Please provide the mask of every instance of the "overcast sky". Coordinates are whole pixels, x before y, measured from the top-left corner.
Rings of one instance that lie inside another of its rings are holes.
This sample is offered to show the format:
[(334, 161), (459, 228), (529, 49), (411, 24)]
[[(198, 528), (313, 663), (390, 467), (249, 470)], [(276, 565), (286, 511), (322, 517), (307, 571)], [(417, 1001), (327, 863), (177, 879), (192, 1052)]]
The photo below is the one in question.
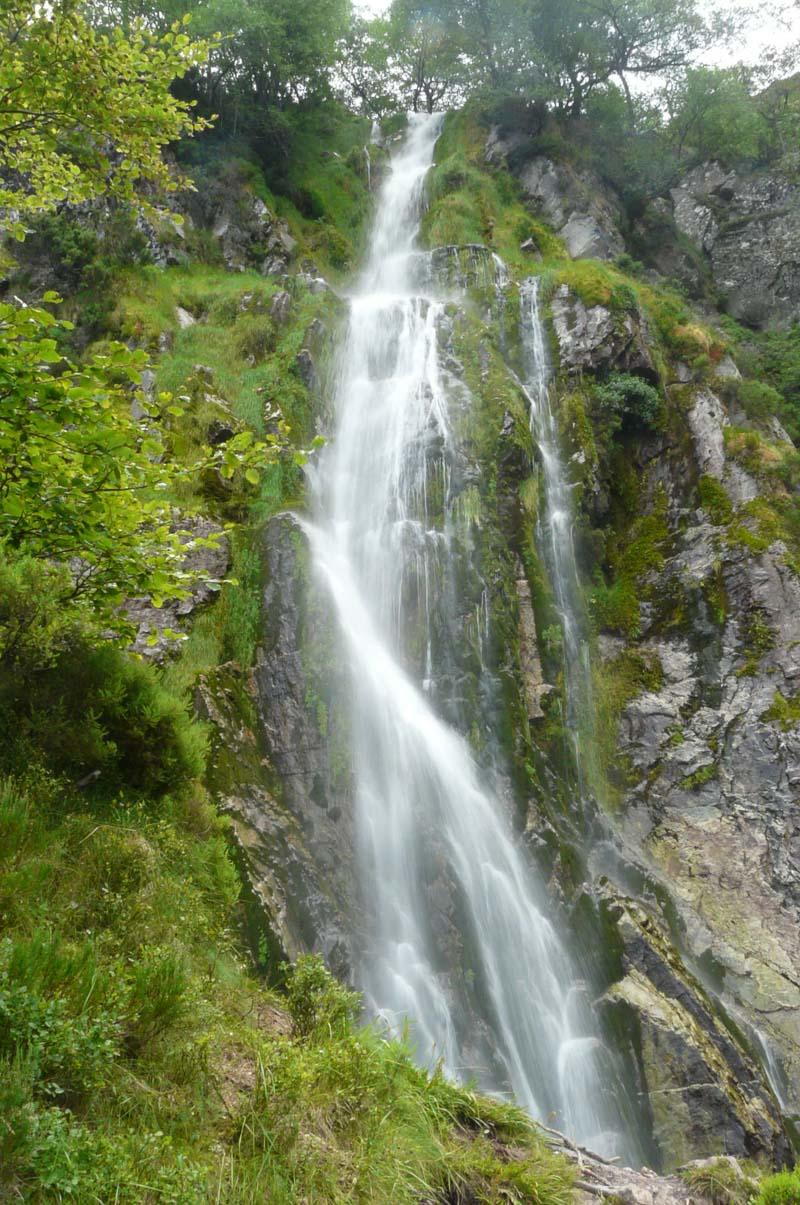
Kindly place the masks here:
[[(734, 6), (743, 11), (753, 13), (743, 36), (732, 47), (721, 49), (705, 60), (722, 66), (740, 61), (756, 65), (766, 48), (787, 46), (800, 38), (800, 0), (786, 0), (785, 4), (777, 0), (767, 0), (766, 3), (741, 3)], [(386, 12), (390, 6), (391, 0), (362, 0), (356, 6), (367, 15), (375, 15)], [(700, 7), (706, 11), (713, 6), (700, 1)], [(729, 10), (733, 4), (713, 5)]]

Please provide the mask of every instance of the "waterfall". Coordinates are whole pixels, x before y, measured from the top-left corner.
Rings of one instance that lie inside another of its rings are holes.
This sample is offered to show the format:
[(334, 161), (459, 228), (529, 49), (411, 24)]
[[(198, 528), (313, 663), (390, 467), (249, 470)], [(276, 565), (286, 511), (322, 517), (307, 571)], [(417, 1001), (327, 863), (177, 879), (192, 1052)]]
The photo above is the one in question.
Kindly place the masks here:
[[(334, 602), (352, 680), (351, 720), (358, 863), (363, 918), (357, 979), (370, 1011), (398, 1033), (407, 1022), (420, 1063), (441, 1064), (456, 1079), (474, 1078), (489, 1091), (509, 1092), (537, 1118), (548, 1120), (600, 1151), (626, 1154), (606, 1057), (586, 991), (552, 919), (552, 908), (527, 852), (515, 836), (506, 804), (481, 773), (463, 736), (443, 719), (432, 683), (437, 674), (432, 598), (452, 559), (450, 478), (453, 444), (446, 374), (440, 364), (437, 334), (445, 318), (445, 304), (434, 283), (420, 284), (415, 246), (427, 175), (441, 123), (440, 116), (412, 115), (408, 135), (381, 186), (366, 266), (351, 303), (335, 395), (335, 431), (317, 469), (315, 521), (307, 525), (316, 570)], [(410, 611), (422, 634), (411, 649), (409, 641)], [(553, 544), (561, 538), (552, 514)]]
[(520, 322), (525, 384), (530, 406), (531, 431), (539, 451), (544, 481), (544, 503), (538, 526), (539, 545), (543, 551), (562, 631), (567, 726), (573, 746), (574, 760), (579, 779), (576, 802), (583, 806), (586, 790), (581, 735), (593, 732), (594, 710), (588, 645), (581, 632), (582, 599), (573, 536), (573, 509), (571, 490), (561, 455), (557, 426), (550, 399), (551, 369), (544, 326), (540, 311), (539, 278), (533, 277), (523, 282), (520, 288)]

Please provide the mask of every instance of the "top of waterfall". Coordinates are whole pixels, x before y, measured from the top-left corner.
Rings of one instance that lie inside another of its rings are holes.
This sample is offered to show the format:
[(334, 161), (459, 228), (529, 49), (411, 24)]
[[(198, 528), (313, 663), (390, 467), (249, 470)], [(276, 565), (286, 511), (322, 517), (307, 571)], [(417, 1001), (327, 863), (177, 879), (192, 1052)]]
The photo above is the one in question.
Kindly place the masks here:
[(425, 179), (433, 159), (433, 151), (441, 129), (444, 114), (411, 114), (409, 118), (409, 129), (404, 144), (392, 158), (390, 169), (382, 184), (366, 269), (361, 284), (361, 293), (409, 294), (411, 287), (409, 272), (409, 257), (416, 243), (423, 200)]

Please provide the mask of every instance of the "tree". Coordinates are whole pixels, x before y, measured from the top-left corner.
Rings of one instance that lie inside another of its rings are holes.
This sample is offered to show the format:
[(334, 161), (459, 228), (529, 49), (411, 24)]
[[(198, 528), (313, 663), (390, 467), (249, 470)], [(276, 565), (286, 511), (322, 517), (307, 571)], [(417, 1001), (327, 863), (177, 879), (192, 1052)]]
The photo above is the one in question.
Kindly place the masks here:
[(207, 59), (210, 42), (192, 41), (180, 25), (156, 36), (137, 23), (126, 37), (122, 32), (100, 33), (89, 24), (73, 0), (58, 0), (47, 6), (32, 0), (5, 0), (0, 18), (0, 163), (5, 168), (0, 183), (0, 211), (6, 209), (6, 224), (18, 238), (24, 236), (24, 219), (33, 213), (50, 210), (64, 201), (81, 202), (103, 195), (131, 201), (135, 196), (147, 207), (146, 193), (172, 190), (186, 182), (168, 168), (161, 152), (165, 146), (207, 124), (193, 115), (191, 103), (176, 99), (169, 90), (174, 80)]
[(4, 304), (0, 305), (0, 545), (8, 552), (70, 566), (63, 603), (86, 599), (99, 615), (120, 629), (119, 604), (128, 596), (147, 594), (158, 598), (185, 597), (191, 579), (183, 567), (188, 533), (181, 531), (170, 503), (180, 479), (195, 480), (212, 467), (229, 479), (238, 472), (255, 485), (259, 480), (257, 468), (281, 455), (288, 434), (284, 423), (261, 445), (245, 430), (216, 450), (206, 449), (194, 463), (180, 464), (169, 459), (158, 427), (181, 414), (181, 407), (165, 394), (140, 422), (131, 417), (131, 395), (146, 357), (117, 343), (78, 368), (63, 358), (57, 339), (62, 324), (44, 309)]
[(663, 77), (671, 75), (691, 62), (694, 55), (730, 29), (730, 22), (717, 19), (709, 22), (702, 16), (696, 0), (530, 0), (531, 38), (538, 48), (546, 77), (563, 110), (575, 117), (580, 114), (592, 92), (612, 79), (618, 80), (632, 107), (629, 76)]
[(688, 70), (665, 92), (669, 118), (669, 132), (680, 156), (690, 152), (700, 161), (713, 157), (725, 164), (758, 159), (769, 138), (769, 128), (751, 90), (752, 84), (749, 72), (742, 67), (724, 68), (701, 67)]
[(457, 22), (437, 14), (432, 6), (413, 0), (396, 0), (391, 9), (389, 33), (392, 61), (397, 72), (400, 90), (416, 112), (422, 107), (429, 112), (462, 99), (466, 64), (463, 41)]
[(369, 117), (379, 118), (398, 107), (397, 81), (391, 64), (390, 23), (381, 17), (368, 21), (356, 16), (351, 23), (346, 34), (338, 45), (338, 73), (342, 82), (341, 88), (345, 101)]
[(209, 112), (211, 106), (227, 122), (238, 125), (240, 113), (267, 107), (279, 110), (329, 94), (332, 74), (351, 21), (350, 0), (208, 0), (199, 6), (195, 0), (87, 0), (88, 9), (96, 20), (110, 27), (138, 20), (153, 30), (165, 30), (171, 23), (191, 17), (193, 29), (210, 41), (220, 29), (225, 36), (214, 41), (207, 63), (198, 67), (189, 82)]

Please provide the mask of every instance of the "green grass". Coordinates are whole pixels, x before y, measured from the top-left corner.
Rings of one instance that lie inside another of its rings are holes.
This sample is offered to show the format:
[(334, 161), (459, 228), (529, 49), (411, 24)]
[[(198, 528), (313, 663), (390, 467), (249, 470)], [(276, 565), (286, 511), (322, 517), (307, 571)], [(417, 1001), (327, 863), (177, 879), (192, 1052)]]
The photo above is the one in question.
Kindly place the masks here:
[(300, 959), (283, 995), (267, 990), (252, 977), (235, 934), (238, 881), (226, 843), (226, 826), (196, 788), (179, 800), (127, 802), (124, 795), (90, 807), (58, 781), (32, 776), (27, 783), (5, 781), (0, 789), (0, 1043), (0, 1193), (32, 1201), (207, 1202), (417, 1202), (421, 1196), (443, 1201), (460, 1191), (479, 1201), (568, 1205), (573, 1171), (551, 1152), (524, 1113), (415, 1068), (407, 1048), (357, 1027), (358, 999), (335, 983), (316, 959)]
[(696, 1167), (684, 1169), (679, 1174), (686, 1184), (712, 1205), (748, 1205), (758, 1190), (761, 1173), (757, 1166), (746, 1161), (740, 1165), (738, 1161), (731, 1162), (726, 1159), (721, 1158)]
[[(166, 336), (171, 345), (156, 361), (157, 389), (180, 395), (195, 376), (196, 365), (208, 366), (213, 372), (212, 393), (216, 392), (230, 403), (235, 418), (262, 434), (265, 406), (279, 407), (299, 442), (312, 434), (308, 392), (293, 367), (312, 320), (320, 318), (330, 326), (336, 319), (336, 304), (331, 295), (314, 295), (297, 285), (289, 322), (284, 326), (274, 326), (268, 316), (269, 302), (280, 286), (256, 273), (231, 273), (205, 266), (188, 268), (130, 270), (121, 276), (119, 297), (113, 320), (114, 333), (123, 338), (133, 338), (156, 352), (160, 336)], [(181, 330), (175, 312), (179, 305), (197, 319), (196, 324)], [(255, 350), (255, 364), (247, 361)]]
[(472, 243), (486, 244), (498, 253), (510, 268), (520, 273), (537, 269), (536, 261), (529, 251), (521, 252), (521, 244), (531, 238), (541, 257), (557, 260), (566, 258), (566, 253), (560, 240), (542, 223), (535, 220), (522, 203), (519, 185), (505, 169), (488, 170), (482, 158), (486, 132), (475, 115), (465, 111), (448, 115), (436, 148), (436, 163), (428, 179), (429, 208), (423, 220), (423, 236), (428, 246), (457, 245)]
[(785, 733), (800, 723), (800, 695), (789, 698), (785, 697), (780, 691), (776, 690), (772, 705), (760, 718), (766, 722), (777, 722)]

